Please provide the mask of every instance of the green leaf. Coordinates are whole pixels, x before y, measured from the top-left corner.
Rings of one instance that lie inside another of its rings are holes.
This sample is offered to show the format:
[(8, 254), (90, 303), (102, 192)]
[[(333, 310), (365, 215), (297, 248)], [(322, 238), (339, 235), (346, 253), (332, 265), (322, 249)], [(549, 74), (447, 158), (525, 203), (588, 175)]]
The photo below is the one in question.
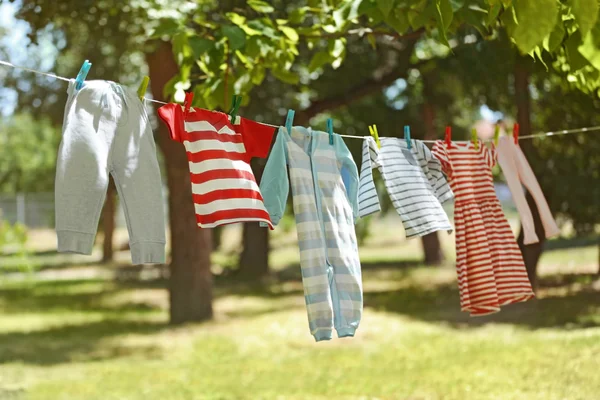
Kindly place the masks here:
[(487, 21), (487, 25), (489, 26), (493, 24), (496, 20), (502, 8), (502, 6), (500, 3), (496, 3), (491, 6), (488, 14)]
[(271, 69), (271, 71), (274, 77), (283, 82), (288, 83), (294, 85), (298, 83), (299, 82), (299, 78), (298, 74), (286, 69), (284, 69), (278, 66), (278, 67)]
[(260, 0), (247, 0), (247, 3), (251, 8), (260, 13), (271, 13), (275, 10), (274, 9), (270, 4), (264, 1)]
[(226, 12), (226, 17), (234, 24), (239, 26), (245, 24), (247, 18), (239, 14), (232, 12), (228, 12), (227, 14)]
[(181, 30), (182, 26), (179, 21), (172, 19), (168, 18), (164, 18), (160, 20), (158, 25), (150, 34), (150, 38), (160, 38), (164, 36), (172, 36)]
[(551, 33), (555, 25), (558, 14), (558, 3), (554, 0), (536, 0), (535, 2), (530, 0), (513, 0), (514, 11), (518, 22), (515, 24), (506, 25), (510, 35), (522, 53), (526, 54), (532, 51), (537, 45), (542, 44), (543, 40)]
[(188, 37), (188, 41), (191, 48), (194, 56), (196, 59), (199, 58), (214, 47), (214, 42), (210, 40), (205, 38), (201, 38), (197, 36)]
[(377, 4), (385, 19), (386, 18), (387, 18), (394, 6), (394, 4), (395, 0), (377, 0)]
[(571, 10), (580, 29), (582, 37), (586, 37), (587, 33), (592, 29), (597, 20), (599, 7), (598, 6), (598, 0), (570, 0)]
[(346, 38), (341, 38), (333, 41), (329, 42), (329, 46), (328, 44), (330, 55), (335, 59), (336, 59), (340, 57), (344, 54), (346, 42)]
[(548, 43), (547, 50), (550, 52), (554, 52), (561, 44), (564, 38), (566, 32), (564, 26), (561, 16), (559, 14), (558, 20), (552, 32), (548, 38)]
[(221, 27), (223, 35), (228, 38), (230, 45), (232, 51), (240, 49), (245, 45), (246, 40), (246, 36), (243, 30), (237, 26), (229, 25), (225, 25)]
[(182, 64), (184, 59), (185, 59), (191, 55), (191, 50), (188, 43), (188, 39), (187, 35), (183, 32), (179, 32), (173, 36), (172, 41), (172, 46), (173, 52), (176, 62), (180, 65)]
[(442, 43), (449, 47), (450, 47), (446, 36), (446, 32), (452, 21), (453, 16), (453, 12), (452, 7), (449, 0), (436, 0), (436, 19), (439, 32)]
[(374, 35), (369, 33), (369, 34), (366, 35), (367, 39), (373, 50), (376, 50), (377, 46), (376, 45), (376, 39)]
[(287, 37), (289, 39), (294, 43), (298, 43), (299, 39), (299, 35), (295, 29), (287, 26), (280, 26), (279, 28)]
[(597, 69), (600, 69), (600, 27), (597, 25), (595, 25), (592, 30), (588, 32), (583, 42), (578, 48), (579, 53), (589, 61), (592, 66)]
[(399, 8), (397, 8), (391, 12), (386, 20), (387, 24), (400, 34), (403, 34), (409, 29), (410, 25), (407, 14)]
[(582, 44), (581, 34), (578, 30), (571, 34), (565, 42), (565, 47), (567, 54), (568, 59), (571, 72), (577, 71), (589, 65), (588, 60), (580, 53), (579, 48)]
[(450, 0), (450, 4), (451, 2), (453, 12), (455, 12), (460, 9), (465, 5), (465, 0)]
[(300, 8), (295, 8), (289, 13), (288, 18), (290, 24), (299, 25), (300, 23), (301, 25), (304, 20), (306, 14), (309, 9), (309, 7), (298, 7)]
[(309, 64), (308, 69), (311, 73), (315, 71), (320, 68), (326, 64), (331, 62), (332, 60), (330, 54), (327, 52), (321, 51), (314, 54)]
[(542, 50), (541, 46), (537, 46), (534, 50), (533, 52), (535, 56), (539, 59), (547, 71), (548, 71), (548, 67), (544, 60), (543, 59), (542, 54)]
[(341, 28), (345, 26), (350, 24), (354, 19), (358, 17), (358, 10), (363, 0), (342, 0), (342, 6), (337, 9), (333, 12), (333, 19), (335, 23), (336, 27)]

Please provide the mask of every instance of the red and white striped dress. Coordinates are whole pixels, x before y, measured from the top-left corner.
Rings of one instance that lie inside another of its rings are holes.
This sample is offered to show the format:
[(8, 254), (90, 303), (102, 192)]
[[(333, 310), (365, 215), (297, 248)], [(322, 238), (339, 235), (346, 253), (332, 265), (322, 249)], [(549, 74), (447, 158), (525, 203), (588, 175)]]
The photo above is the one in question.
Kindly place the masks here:
[(238, 117), (235, 125), (230, 123), (228, 114), (195, 108), (190, 108), (186, 113), (181, 105), (171, 103), (159, 108), (158, 114), (167, 125), (173, 140), (183, 143), (187, 152), (197, 224), (204, 229), (227, 224), (243, 222), (263, 222), (273, 229), (269, 215), (265, 208), (261, 193), (250, 165), (252, 157), (265, 158), (268, 154), (275, 129), (257, 122)]
[(434, 144), (432, 152), (441, 162), (455, 197), (455, 219), (458, 281), (462, 311), (468, 311), (473, 316), (484, 315), (500, 311), (500, 307), (512, 303), (526, 301), (534, 296), (519, 247), (494, 191), (491, 169), (495, 164), (496, 152), (480, 143), (477, 150), (471, 141), (465, 145), (453, 142), (448, 148), (446, 142), (440, 140)]

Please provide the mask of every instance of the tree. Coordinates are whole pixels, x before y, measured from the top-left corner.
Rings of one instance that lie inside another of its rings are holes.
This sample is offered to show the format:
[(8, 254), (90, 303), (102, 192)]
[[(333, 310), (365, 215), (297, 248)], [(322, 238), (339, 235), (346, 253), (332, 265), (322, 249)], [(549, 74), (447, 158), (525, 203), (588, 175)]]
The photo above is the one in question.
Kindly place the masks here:
[[(270, 3), (261, 0), (216, 2), (208, 0), (174, 0), (167, 5), (161, 1), (127, 2), (108, 0), (95, 4), (92, 11), (87, 4), (41, 0), (23, 0), (19, 16), (32, 25), (32, 38), (48, 28), (67, 44), (61, 47), (70, 60), (57, 66), (59, 73), (73, 76), (84, 55), (95, 56), (99, 44), (105, 59), (93, 68), (97, 76), (131, 82), (136, 63), (128, 63), (121, 60), (140, 60), (146, 53), (155, 97), (165, 100), (182, 100), (184, 90), (194, 90), (196, 106), (225, 110), (233, 92), (246, 96), (269, 76), (286, 84), (296, 101), (303, 99), (303, 108), (297, 115), (297, 123), (306, 123), (314, 116), (364, 98), (391, 85), (410, 70), (419, 49), (429, 49), (431, 42), (447, 45), (445, 54), (426, 52), (432, 58), (449, 58), (456, 44), (453, 38), (464, 26), (475, 27), (483, 38), (494, 39), (504, 28), (520, 50), (544, 61), (544, 54), (552, 54), (552, 68), (566, 69), (569, 77), (585, 90), (595, 90), (598, 80), (596, 34), (598, 7), (594, 1), (581, 1), (565, 4), (550, 0), (336, 0), (326, 3), (315, 0), (292, 2), (274, 1)], [(170, 141), (161, 126), (158, 141), (165, 158), (169, 191), (170, 217), (173, 244), (171, 267), (171, 321), (180, 322), (211, 317), (209, 232), (195, 229), (189, 193), (190, 188), (183, 150)], [(348, 45), (364, 40), (376, 49), (369, 57), (390, 56), (394, 52), (378, 50), (382, 46), (398, 51), (398, 59), (392, 70), (358, 70), (346, 92), (332, 89), (327, 97), (313, 97), (320, 92), (310, 89), (325, 83), (324, 79), (343, 66), (348, 55)], [(43, 103), (45, 110), (62, 103), (56, 100)], [(428, 59), (419, 59), (418, 64), (425, 64)], [(104, 42), (93, 41), (100, 35)], [(161, 41), (158, 45), (149, 38)]]

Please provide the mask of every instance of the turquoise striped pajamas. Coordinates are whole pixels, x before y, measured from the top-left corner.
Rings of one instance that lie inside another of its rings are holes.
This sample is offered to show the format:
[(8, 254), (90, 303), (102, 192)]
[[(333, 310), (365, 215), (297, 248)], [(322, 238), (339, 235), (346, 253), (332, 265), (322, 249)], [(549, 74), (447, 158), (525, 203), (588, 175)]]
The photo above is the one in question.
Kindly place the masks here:
[(329, 144), (329, 134), (302, 127), (281, 127), (265, 168), (260, 187), (266, 208), (274, 225), (278, 224), (285, 210), (291, 180), (293, 207), (296, 221), (302, 276), (310, 330), (316, 341), (331, 339), (334, 327), (339, 337), (353, 336), (361, 319), (363, 303), (361, 271), (354, 225), (358, 212), (358, 170), (347, 147), (340, 136), (334, 134), (334, 145)]

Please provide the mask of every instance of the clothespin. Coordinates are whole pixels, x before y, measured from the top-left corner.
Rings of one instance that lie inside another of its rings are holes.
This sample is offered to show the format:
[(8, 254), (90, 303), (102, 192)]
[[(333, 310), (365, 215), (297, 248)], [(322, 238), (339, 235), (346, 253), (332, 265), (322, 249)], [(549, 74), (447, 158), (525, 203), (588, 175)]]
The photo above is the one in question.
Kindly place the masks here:
[(334, 136), (333, 138), (333, 122), (331, 118), (328, 118), (327, 121), (327, 131), (329, 135), (329, 144), (332, 145), (333, 145), (334, 141), (333, 143)]
[(371, 135), (374, 139), (379, 149), (381, 148), (381, 145), (376, 125), (375, 124), (371, 126), (369, 126), (369, 130)]
[(407, 148), (410, 149), (412, 148), (411, 138), (410, 131), (410, 127), (408, 126), (404, 126), (404, 137), (407, 143)]
[(517, 123), (514, 124), (513, 133), (513, 137), (515, 145), (518, 145), (519, 135), (519, 124)]
[(92, 65), (93, 64), (88, 61), (90, 60), (85, 60), (76, 78), (76, 84), (75, 86), (77, 90), (81, 89), (89, 71)]
[(231, 123), (234, 123), (239, 109), (239, 107), (241, 104), (242, 96), (234, 95), (232, 99), (232, 105), (230, 110), (228, 113), (231, 117)]
[(451, 126), (446, 126), (445, 133), (445, 141), (446, 145), (448, 148), (451, 147), (451, 134), (452, 130)]
[(293, 125), (293, 121), (295, 113), (296, 112), (292, 109), (289, 109), (288, 112), (286, 119), (286, 127), (288, 134), (291, 134)]
[(194, 95), (193, 92), (187, 92), (185, 93), (184, 108), (184, 114), (187, 115), (190, 109), (191, 105), (192, 104)]
[(472, 128), (471, 137), (472, 142), (474, 143), (474, 146), (477, 151), (478, 147), (478, 140), (476, 128)]
[(495, 125), (494, 141), (494, 145), (496, 146), (498, 145), (500, 130), (500, 128), (498, 124)]
[(149, 78), (148, 76), (144, 76), (144, 77), (141, 84), (138, 89), (137, 93), (140, 100), (141, 101), (143, 101), (143, 99), (147, 90), (147, 89), (149, 82)]

